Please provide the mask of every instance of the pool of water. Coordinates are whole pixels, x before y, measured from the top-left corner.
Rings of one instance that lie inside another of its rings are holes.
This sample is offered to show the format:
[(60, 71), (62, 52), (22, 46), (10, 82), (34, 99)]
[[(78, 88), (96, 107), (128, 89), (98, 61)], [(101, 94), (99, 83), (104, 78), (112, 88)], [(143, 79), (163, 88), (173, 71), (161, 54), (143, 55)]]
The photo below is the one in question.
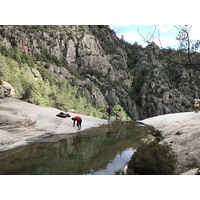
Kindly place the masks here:
[(0, 175), (12, 175), (16, 174), (21, 175), (113, 175), (117, 171), (123, 169), (133, 154), (135, 150), (141, 143), (141, 139), (146, 137), (148, 133), (152, 128), (147, 126), (144, 126), (136, 122), (128, 122), (124, 124), (112, 124), (90, 129), (71, 135), (62, 135), (51, 137), (40, 142), (25, 147), (2, 153), (0, 153)]
[(123, 169), (128, 161), (129, 161), (135, 150), (133, 149), (135, 148), (127, 148), (129, 149), (125, 149), (122, 153), (117, 153), (114, 159), (108, 163), (105, 169), (98, 170), (96, 171), (92, 169), (91, 168), (89, 172), (87, 173), (90, 175), (112, 175), (116, 172), (123, 170)]

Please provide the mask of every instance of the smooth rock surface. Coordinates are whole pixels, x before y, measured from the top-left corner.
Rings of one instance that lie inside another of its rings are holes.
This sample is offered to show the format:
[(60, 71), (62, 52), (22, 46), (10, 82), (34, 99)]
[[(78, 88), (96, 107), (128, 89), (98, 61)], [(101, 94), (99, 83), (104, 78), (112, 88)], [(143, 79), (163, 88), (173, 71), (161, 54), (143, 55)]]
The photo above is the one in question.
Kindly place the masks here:
[(29, 144), (37, 141), (51, 135), (68, 134), (81, 132), (75, 127), (73, 127), (73, 122), (71, 119), (73, 116), (78, 115), (83, 118), (81, 131), (89, 128), (96, 127), (107, 124), (107, 120), (83, 115), (76, 113), (67, 112), (71, 117), (63, 118), (57, 117), (56, 115), (61, 112), (66, 112), (54, 108), (47, 107), (43, 107), (32, 104), (13, 98), (4, 98), (0, 100), (0, 151), (4, 151)]
[(153, 126), (155, 128), (161, 131), (164, 137), (163, 143), (164, 141), (172, 145), (173, 150), (177, 153), (178, 157), (178, 161), (177, 174), (193, 174), (195, 169), (200, 166), (200, 113), (188, 112), (184, 112), (182, 113), (168, 114), (150, 118), (140, 121), (147, 125)]

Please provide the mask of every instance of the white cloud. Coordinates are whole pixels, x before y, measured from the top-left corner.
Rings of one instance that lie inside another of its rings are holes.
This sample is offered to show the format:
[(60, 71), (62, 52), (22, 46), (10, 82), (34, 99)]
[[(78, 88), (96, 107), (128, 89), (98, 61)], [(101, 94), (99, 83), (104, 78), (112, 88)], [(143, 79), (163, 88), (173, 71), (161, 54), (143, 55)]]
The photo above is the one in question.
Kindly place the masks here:
[(195, 41), (200, 40), (200, 26), (198, 25), (193, 25), (190, 31), (190, 38), (193, 40), (197, 40)]
[[(148, 44), (146, 42), (145, 44), (144, 38), (147, 39), (151, 36), (147, 35), (150, 33), (153, 33), (154, 27), (153, 28), (144, 30), (143, 28), (139, 33), (138, 30), (132, 30), (124, 32), (121, 32), (117, 33), (117, 35), (120, 39), (123, 35), (125, 41), (126, 41), (132, 44), (136, 42), (144, 47)], [(179, 43), (176, 39), (176, 36), (162, 36), (162, 33), (166, 33), (165, 34), (172, 28), (169, 26), (158, 26), (160, 34), (159, 36), (157, 32), (155, 32), (154, 37), (154, 42), (159, 46), (163, 45), (161, 46), (164, 48), (171, 46), (173, 49), (176, 45), (177, 47)]]
[(123, 32), (117, 33), (117, 35), (120, 39), (122, 36), (123, 35), (124, 40), (132, 44), (136, 42), (142, 42), (142, 38), (138, 33), (136, 30), (132, 30), (128, 32)]
[(158, 29), (160, 33), (165, 33), (169, 32), (169, 31), (171, 28), (171, 26), (167, 25), (158, 25), (157, 28)]
[[(147, 45), (144, 41), (143, 36), (145, 39), (149, 39), (155, 28), (155, 26), (130, 26), (126, 25), (124, 26), (112, 26), (113, 30), (117, 30), (117, 35), (120, 39), (123, 34), (124, 39), (128, 42), (132, 44), (136, 42), (141, 45), (145, 47)], [(162, 45), (163, 48), (171, 47), (172, 48), (176, 48), (179, 46), (179, 42), (176, 38), (179, 30), (172, 25), (157, 25), (156, 28), (157, 28), (154, 34), (154, 43), (155, 41), (158, 46)], [(190, 39), (195, 41), (200, 40), (200, 26), (195, 25), (191, 27), (190, 34)]]
[(177, 38), (174, 37), (160, 37), (159, 41), (157, 38), (155, 41), (158, 46), (162, 46), (164, 48), (169, 48), (167, 47), (176, 48), (179, 46), (179, 41), (175, 39)]

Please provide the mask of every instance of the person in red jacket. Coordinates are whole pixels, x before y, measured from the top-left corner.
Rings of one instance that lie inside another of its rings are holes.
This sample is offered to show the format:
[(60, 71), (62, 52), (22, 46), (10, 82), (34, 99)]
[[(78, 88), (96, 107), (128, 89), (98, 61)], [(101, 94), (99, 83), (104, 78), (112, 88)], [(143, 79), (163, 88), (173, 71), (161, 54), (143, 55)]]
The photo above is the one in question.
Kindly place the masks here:
[(80, 116), (76, 116), (72, 118), (73, 122), (73, 128), (75, 126), (75, 122), (77, 122), (76, 125), (78, 128), (79, 131), (81, 128), (82, 118)]

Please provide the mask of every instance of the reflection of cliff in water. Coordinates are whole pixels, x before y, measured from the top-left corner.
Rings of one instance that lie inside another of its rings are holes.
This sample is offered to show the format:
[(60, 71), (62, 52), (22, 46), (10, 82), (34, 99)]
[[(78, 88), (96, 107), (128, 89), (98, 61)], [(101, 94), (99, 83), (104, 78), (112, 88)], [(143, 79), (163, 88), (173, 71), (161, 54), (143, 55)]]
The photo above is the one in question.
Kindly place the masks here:
[(132, 122), (125, 125), (117, 124), (115, 126), (111, 125), (106, 125), (81, 132), (75, 135), (65, 135), (52, 137), (45, 141), (33, 144), (25, 148), (6, 153), (0, 154), (0, 174), (67, 174), (85, 174), (91, 170), (102, 170), (114, 159), (117, 154), (121, 154), (126, 148), (137, 148), (141, 138), (146, 136), (150, 127), (142, 126), (136, 126), (134, 122)]

